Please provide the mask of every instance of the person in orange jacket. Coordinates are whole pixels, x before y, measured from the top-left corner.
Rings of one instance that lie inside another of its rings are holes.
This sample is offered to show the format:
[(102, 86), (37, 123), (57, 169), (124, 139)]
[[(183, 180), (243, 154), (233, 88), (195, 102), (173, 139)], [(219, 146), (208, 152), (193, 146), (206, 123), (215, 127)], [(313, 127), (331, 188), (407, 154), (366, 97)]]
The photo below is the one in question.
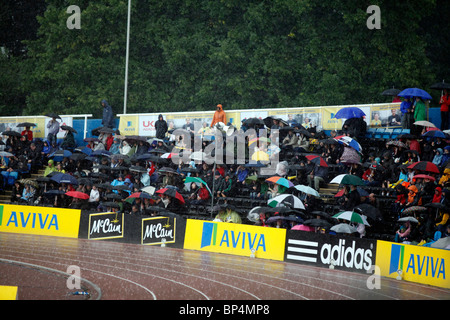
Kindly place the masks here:
[(226, 120), (226, 114), (224, 110), (223, 112), (223, 108), (221, 104), (218, 104), (211, 123), (210, 127), (213, 127), (216, 123), (221, 122), (225, 124), (227, 123)]

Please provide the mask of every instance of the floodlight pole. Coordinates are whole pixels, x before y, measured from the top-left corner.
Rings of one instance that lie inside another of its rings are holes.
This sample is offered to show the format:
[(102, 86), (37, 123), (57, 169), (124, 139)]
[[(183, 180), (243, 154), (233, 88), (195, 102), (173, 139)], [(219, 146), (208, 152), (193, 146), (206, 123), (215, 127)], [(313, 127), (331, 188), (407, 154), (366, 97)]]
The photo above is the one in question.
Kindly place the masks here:
[(128, 75), (128, 71), (129, 51), (129, 46), (130, 26), (131, 6), (131, 0), (128, 0), (128, 11), (127, 26), (127, 30), (126, 51), (125, 72), (124, 95), (124, 99), (123, 114), (126, 114), (127, 104), (127, 93)]

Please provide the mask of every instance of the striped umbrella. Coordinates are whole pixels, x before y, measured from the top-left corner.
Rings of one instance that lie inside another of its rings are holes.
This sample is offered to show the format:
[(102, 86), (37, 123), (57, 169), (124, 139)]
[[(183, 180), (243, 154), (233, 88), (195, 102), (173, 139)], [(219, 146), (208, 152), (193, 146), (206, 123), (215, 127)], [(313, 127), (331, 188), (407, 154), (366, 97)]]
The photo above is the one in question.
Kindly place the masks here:
[(283, 186), (287, 188), (293, 187), (294, 185), (292, 182), (285, 178), (277, 176), (273, 176), (265, 180), (265, 181), (270, 182)]
[(408, 166), (407, 168), (412, 169), (429, 172), (440, 173), (439, 168), (433, 163), (429, 161), (418, 161), (420, 162), (416, 162)]
[(273, 207), (283, 205), (287, 206), (291, 208), (300, 209), (305, 209), (305, 208), (301, 200), (297, 197), (293, 195), (289, 194), (282, 194), (268, 200), (268, 206)]
[(365, 217), (353, 211), (344, 211), (334, 215), (333, 218), (345, 220), (347, 220), (351, 222), (364, 224), (365, 225), (370, 226)]

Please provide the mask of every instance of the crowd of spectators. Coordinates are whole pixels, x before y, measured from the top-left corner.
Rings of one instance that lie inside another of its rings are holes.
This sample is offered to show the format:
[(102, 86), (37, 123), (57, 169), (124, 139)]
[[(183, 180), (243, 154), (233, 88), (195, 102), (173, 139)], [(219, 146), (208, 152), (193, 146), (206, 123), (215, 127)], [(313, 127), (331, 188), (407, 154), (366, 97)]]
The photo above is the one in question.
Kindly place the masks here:
[[(448, 234), (448, 214), (450, 206), (450, 147), (448, 135), (427, 135), (440, 129), (422, 126), (418, 135), (404, 134), (392, 139), (376, 139), (367, 136), (367, 126), (362, 118), (347, 121), (340, 132), (332, 131), (329, 135), (311, 128), (272, 117), (270, 126), (258, 119), (242, 123), (242, 130), (260, 126), (270, 130), (279, 129), (278, 141), (271, 135), (261, 143), (264, 137), (247, 137), (247, 164), (209, 164), (192, 157), (187, 161), (172, 162), (171, 156), (204, 151), (212, 140), (202, 139), (202, 150), (187, 150), (183, 139), (173, 139), (162, 114), (158, 120), (158, 138), (121, 135), (109, 125), (98, 129), (94, 138), (85, 138), (85, 145), (76, 145), (72, 128), (65, 126), (66, 137), (58, 142), (33, 138), (29, 127), (21, 133), (3, 132), (0, 184), (4, 191), (11, 189), (11, 203), (74, 208), (95, 212), (120, 211), (136, 215), (157, 215), (166, 212), (182, 215), (195, 215), (196, 210), (201, 207), (213, 218), (222, 221), (289, 228), (304, 224), (318, 232), (331, 232), (332, 226), (341, 222), (331, 216), (340, 211), (357, 211), (367, 219), (368, 224), (354, 223), (354, 236), (370, 237), (380, 233), (389, 236), (389, 240), (427, 245)], [(260, 174), (264, 161), (273, 159), (276, 154), (279, 160), (275, 175), (290, 181), (289, 187), (265, 181), (271, 177)], [(286, 194), (300, 198), (305, 208), (290, 208), (288, 204), (273, 208), (267, 206), (267, 201)], [(355, 175), (362, 183), (342, 185), (331, 194), (322, 193), (336, 175)], [(299, 191), (295, 186), (307, 186), (321, 194), (318, 198), (311, 192)], [(248, 199), (247, 206), (233, 204), (236, 199)], [(376, 217), (368, 214), (367, 207), (378, 212)], [(417, 163), (430, 166), (410, 168)], [(351, 145), (350, 141), (355, 141), (361, 150)], [(192, 140), (203, 137), (192, 134)]]

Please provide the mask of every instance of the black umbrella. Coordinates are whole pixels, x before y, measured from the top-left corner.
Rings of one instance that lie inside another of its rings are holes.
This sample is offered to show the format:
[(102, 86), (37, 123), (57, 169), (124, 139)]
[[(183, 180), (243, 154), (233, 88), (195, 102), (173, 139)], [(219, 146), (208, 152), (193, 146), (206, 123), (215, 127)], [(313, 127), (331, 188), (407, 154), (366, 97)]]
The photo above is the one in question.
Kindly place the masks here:
[(442, 90), (445, 89), (450, 89), (450, 83), (446, 83), (443, 81), (441, 82), (439, 82), (434, 84), (429, 87), (432, 89)]
[(402, 91), (398, 89), (392, 88), (393, 89), (388, 89), (383, 91), (381, 94), (381, 95), (386, 96), (396, 96)]
[(63, 130), (69, 131), (73, 133), (77, 134), (77, 132), (73, 127), (65, 125), (61, 125), (63, 126), (59, 127)]
[(25, 122), (17, 124), (16, 128), (17, 127), (36, 127), (36, 125), (37, 124), (28, 122)]
[(51, 112), (53, 113), (49, 113), (44, 116), (57, 119), (63, 120), (62, 119), (58, 114)]
[(382, 214), (381, 213), (379, 209), (369, 204), (360, 204), (354, 208), (354, 211), (360, 214), (362, 214), (366, 216), (374, 221), (379, 221), (383, 220)]
[(10, 130), (11, 131), (6, 131), (2, 132), (2, 135), (9, 136), (21, 137), (22, 136), (20, 132), (19, 134), (19, 132)]
[(264, 121), (261, 119), (255, 117), (253, 118), (246, 119), (242, 121), (242, 124), (249, 127), (252, 127), (256, 125), (264, 126)]
[(318, 227), (329, 228), (333, 225), (324, 219), (309, 219), (305, 221), (304, 220), (303, 224), (309, 226), (314, 227)]

